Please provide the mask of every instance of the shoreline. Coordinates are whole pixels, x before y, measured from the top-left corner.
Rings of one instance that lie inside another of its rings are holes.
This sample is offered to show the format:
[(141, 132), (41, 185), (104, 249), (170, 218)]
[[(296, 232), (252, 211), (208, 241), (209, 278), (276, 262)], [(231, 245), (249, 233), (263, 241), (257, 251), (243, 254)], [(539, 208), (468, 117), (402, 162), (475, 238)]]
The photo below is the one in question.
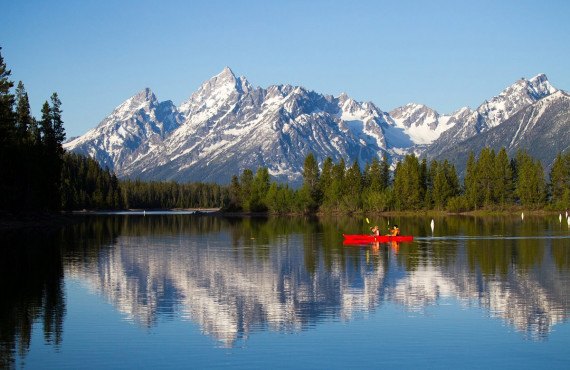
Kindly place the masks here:
[(367, 216), (406, 217), (418, 216), (439, 218), (450, 216), (483, 217), (521, 217), (521, 215), (533, 217), (555, 216), (561, 214), (564, 218), (566, 210), (552, 210), (513, 209), (505, 210), (478, 210), (465, 212), (429, 211), (399, 211), (377, 212), (354, 212), (350, 213), (334, 212), (299, 213), (288, 213), (280, 214), (268, 212), (246, 212), (224, 211), (219, 208), (176, 208), (172, 209), (138, 209), (116, 210), (85, 210), (55, 212), (43, 211), (9, 212), (0, 210), (0, 231), (27, 229), (42, 231), (51, 231), (82, 220), (76, 216), (99, 215), (110, 215), (122, 213), (128, 215), (131, 211), (133, 215), (139, 215), (143, 212), (149, 212), (149, 216), (154, 212), (160, 213), (177, 212), (191, 212), (195, 215), (218, 216), (235, 218), (246, 217), (260, 218), (265, 217), (363, 217)]

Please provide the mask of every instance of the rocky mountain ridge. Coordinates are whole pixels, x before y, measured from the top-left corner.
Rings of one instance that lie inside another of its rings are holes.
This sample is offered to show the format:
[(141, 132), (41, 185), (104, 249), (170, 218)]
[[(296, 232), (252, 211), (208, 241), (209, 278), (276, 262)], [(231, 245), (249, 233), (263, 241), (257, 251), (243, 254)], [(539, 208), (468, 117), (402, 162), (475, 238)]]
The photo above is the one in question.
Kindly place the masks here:
[(245, 168), (267, 167), (271, 175), (277, 180), (296, 184), (300, 182), (304, 159), (311, 151), (321, 163), (328, 155), (337, 161), (343, 158), (349, 164), (357, 160), (362, 167), (385, 153), (394, 161), (412, 151), (430, 158), (442, 157), (463, 142), (501, 125), (522, 110), (557, 92), (543, 73), (529, 80), (521, 79), (481, 105), (475, 110), (464, 107), (449, 115), (443, 115), (424, 105), (411, 103), (387, 113), (371, 102), (359, 102), (344, 93), (336, 97), (315, 92), (299, 86), (273, 85), (266, 88), (254, 87), (243, 77), (237, 77), (227, 66), (222, 72), (203, 83), (187, 100), (177, 107), (170, 101), (160, 102), (151, 90), (146, 88), (120, 105), (95, 128), (64, 145), (65, 149), (91, 156), (123, 177), (152, 180), (200, 181), (228, 183), (232, 175), (240, 174)]

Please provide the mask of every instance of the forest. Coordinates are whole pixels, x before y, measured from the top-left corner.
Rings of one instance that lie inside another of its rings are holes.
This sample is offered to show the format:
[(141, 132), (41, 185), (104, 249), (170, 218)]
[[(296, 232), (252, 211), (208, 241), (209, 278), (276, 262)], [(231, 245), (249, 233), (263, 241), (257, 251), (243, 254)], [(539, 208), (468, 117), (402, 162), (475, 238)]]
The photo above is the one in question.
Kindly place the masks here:
[(391, 169), (386, 155), (369, 163), (362, 169), (356, 161), (347, 166), (343, 159), (336, 163), (329, 157), (324, 160), (321, 167), (312, 152), (304, 159), (302, 187), (298, 188), (272, 181), (268, 168), (246, 169), (240, 174), (235, 174), (228, 185), (209, 183), (180, 183), (165, 181), (120, 180), (107, 168), (103, 169), (95, 160), (64, 151), (62, 144), (66, 138), (62, 116), (62, 104), (56, 92), (43, 104), (39, 121), (32, 116), (28, 95), (21, 80), (12, 94), (14, 83), (9, 79), (11, 74), (0, 53), (0, 168), (4, 169), (0, 187), (0, 211), (50, 211), (197, 208), (217, 208), (233, 212), (263, 212), (279, 214), (345, 213), (431, 210), (453, 212), (464, 212), (476, 210), (505, 211), (513, 209), (566, 209), (570, 207), (570, 153), (558, 153), (546, 179), (542, 163), (521, 150), (511, 159), (504, 148), (497, 153), (486, 147), (476, 156), (472, 152), (468, 159), (464, 179), (460, 180), (454, 166), (447, 161), (428, 161), (409, 153)]

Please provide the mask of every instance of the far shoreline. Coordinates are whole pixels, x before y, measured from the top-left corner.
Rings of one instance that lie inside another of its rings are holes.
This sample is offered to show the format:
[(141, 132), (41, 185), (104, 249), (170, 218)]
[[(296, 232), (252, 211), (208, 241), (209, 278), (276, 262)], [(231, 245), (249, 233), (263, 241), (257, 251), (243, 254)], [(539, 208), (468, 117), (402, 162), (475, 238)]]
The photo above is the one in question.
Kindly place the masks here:
[(41, 231), (49, 231), (78, 222), (83, 218), (77, 216), (147, 215), (149, 216), (174, 214), (204, 216), (216, 216), (236, 218), (304, 217), (315, 217), (319, 218), (334, 217), (426, 217), (439, 218), (453, 216), (476, 217), (541, 217), (561, 215), (565, 217), (566, 210), (534, 209), (526, 209), (522, 208), (503, 210), (487, 210), (483, 209), (464, 212), (432, 211), (403, 211), (369, 212), (360, 211), (347, 213), (337, 212), (289, 213), (225, 211), (220, 208), (158, 208), (140, 209), (111, 210), (82, 210), (54, 212), (46, 211), (34, 211), (14, 212), (0, 211), (0, 232), (25, 229)]

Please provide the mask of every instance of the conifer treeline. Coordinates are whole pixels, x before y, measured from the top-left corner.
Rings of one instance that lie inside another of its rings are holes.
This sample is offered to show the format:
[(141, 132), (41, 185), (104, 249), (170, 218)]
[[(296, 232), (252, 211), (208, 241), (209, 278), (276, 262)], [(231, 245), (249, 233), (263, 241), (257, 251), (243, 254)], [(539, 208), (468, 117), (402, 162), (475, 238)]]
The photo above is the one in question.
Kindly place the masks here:
[(527, 209), (555, 208), (562, 209), (570, 207), (570, 153), (557, 155), (549, 175), (550, 180), (547, 184), (541, 162), (532, 158), (526, 151), (520, 151), (511, 160), (503, 147), (497, 155), (491, 148), (483, 148), (477, 158), (472, 152), (466, 165), (466, 175), (462, 185), (457, 175), (455, 167), (447, 161), (421, 161), (413, 154), (407, 155), (396, 166), (391, 177), (386, 156), (382, 161), (374, 160), (362, 170), (356, 161), (348, 168), (343, 159), (334, 164), (331, 158), (326, 158), (320, 171), (314, 156), (310, 153), (305, 159), (303, 171), (303, 186), (296, 191), (288, 186), (270, 182), (266, 168), (260, 168), (255, 174), (250, 170), (245, 170), (240, 177), (234, 176), (229, 188), (229, 209), (248, 211), (267, 211), (275, 213), (301, 212), (306, 213), (316, 212), (335, 213), (434, 210), (460, 212), (482, 209), (493, 210), (504, 210), (514, 206), (522, 206)]
[(46, 101), (43, 105), (39, 122), (31, 115), (28, 95), (22, 82), (18, 83), (14, 94), (10, 91), (15, 84), (9, 80), (11, 74), (0, 53), (0, 167), (3, 173), (0, 183), (0, 209), (9, 210), (55, 210), (60, 208), (61, 190), (61, 174), (63, 155), (64, 151), (61, 145), (65, 137), (62, 118), (61, 102), (56, 92), (50, 97), (50, 104)]

